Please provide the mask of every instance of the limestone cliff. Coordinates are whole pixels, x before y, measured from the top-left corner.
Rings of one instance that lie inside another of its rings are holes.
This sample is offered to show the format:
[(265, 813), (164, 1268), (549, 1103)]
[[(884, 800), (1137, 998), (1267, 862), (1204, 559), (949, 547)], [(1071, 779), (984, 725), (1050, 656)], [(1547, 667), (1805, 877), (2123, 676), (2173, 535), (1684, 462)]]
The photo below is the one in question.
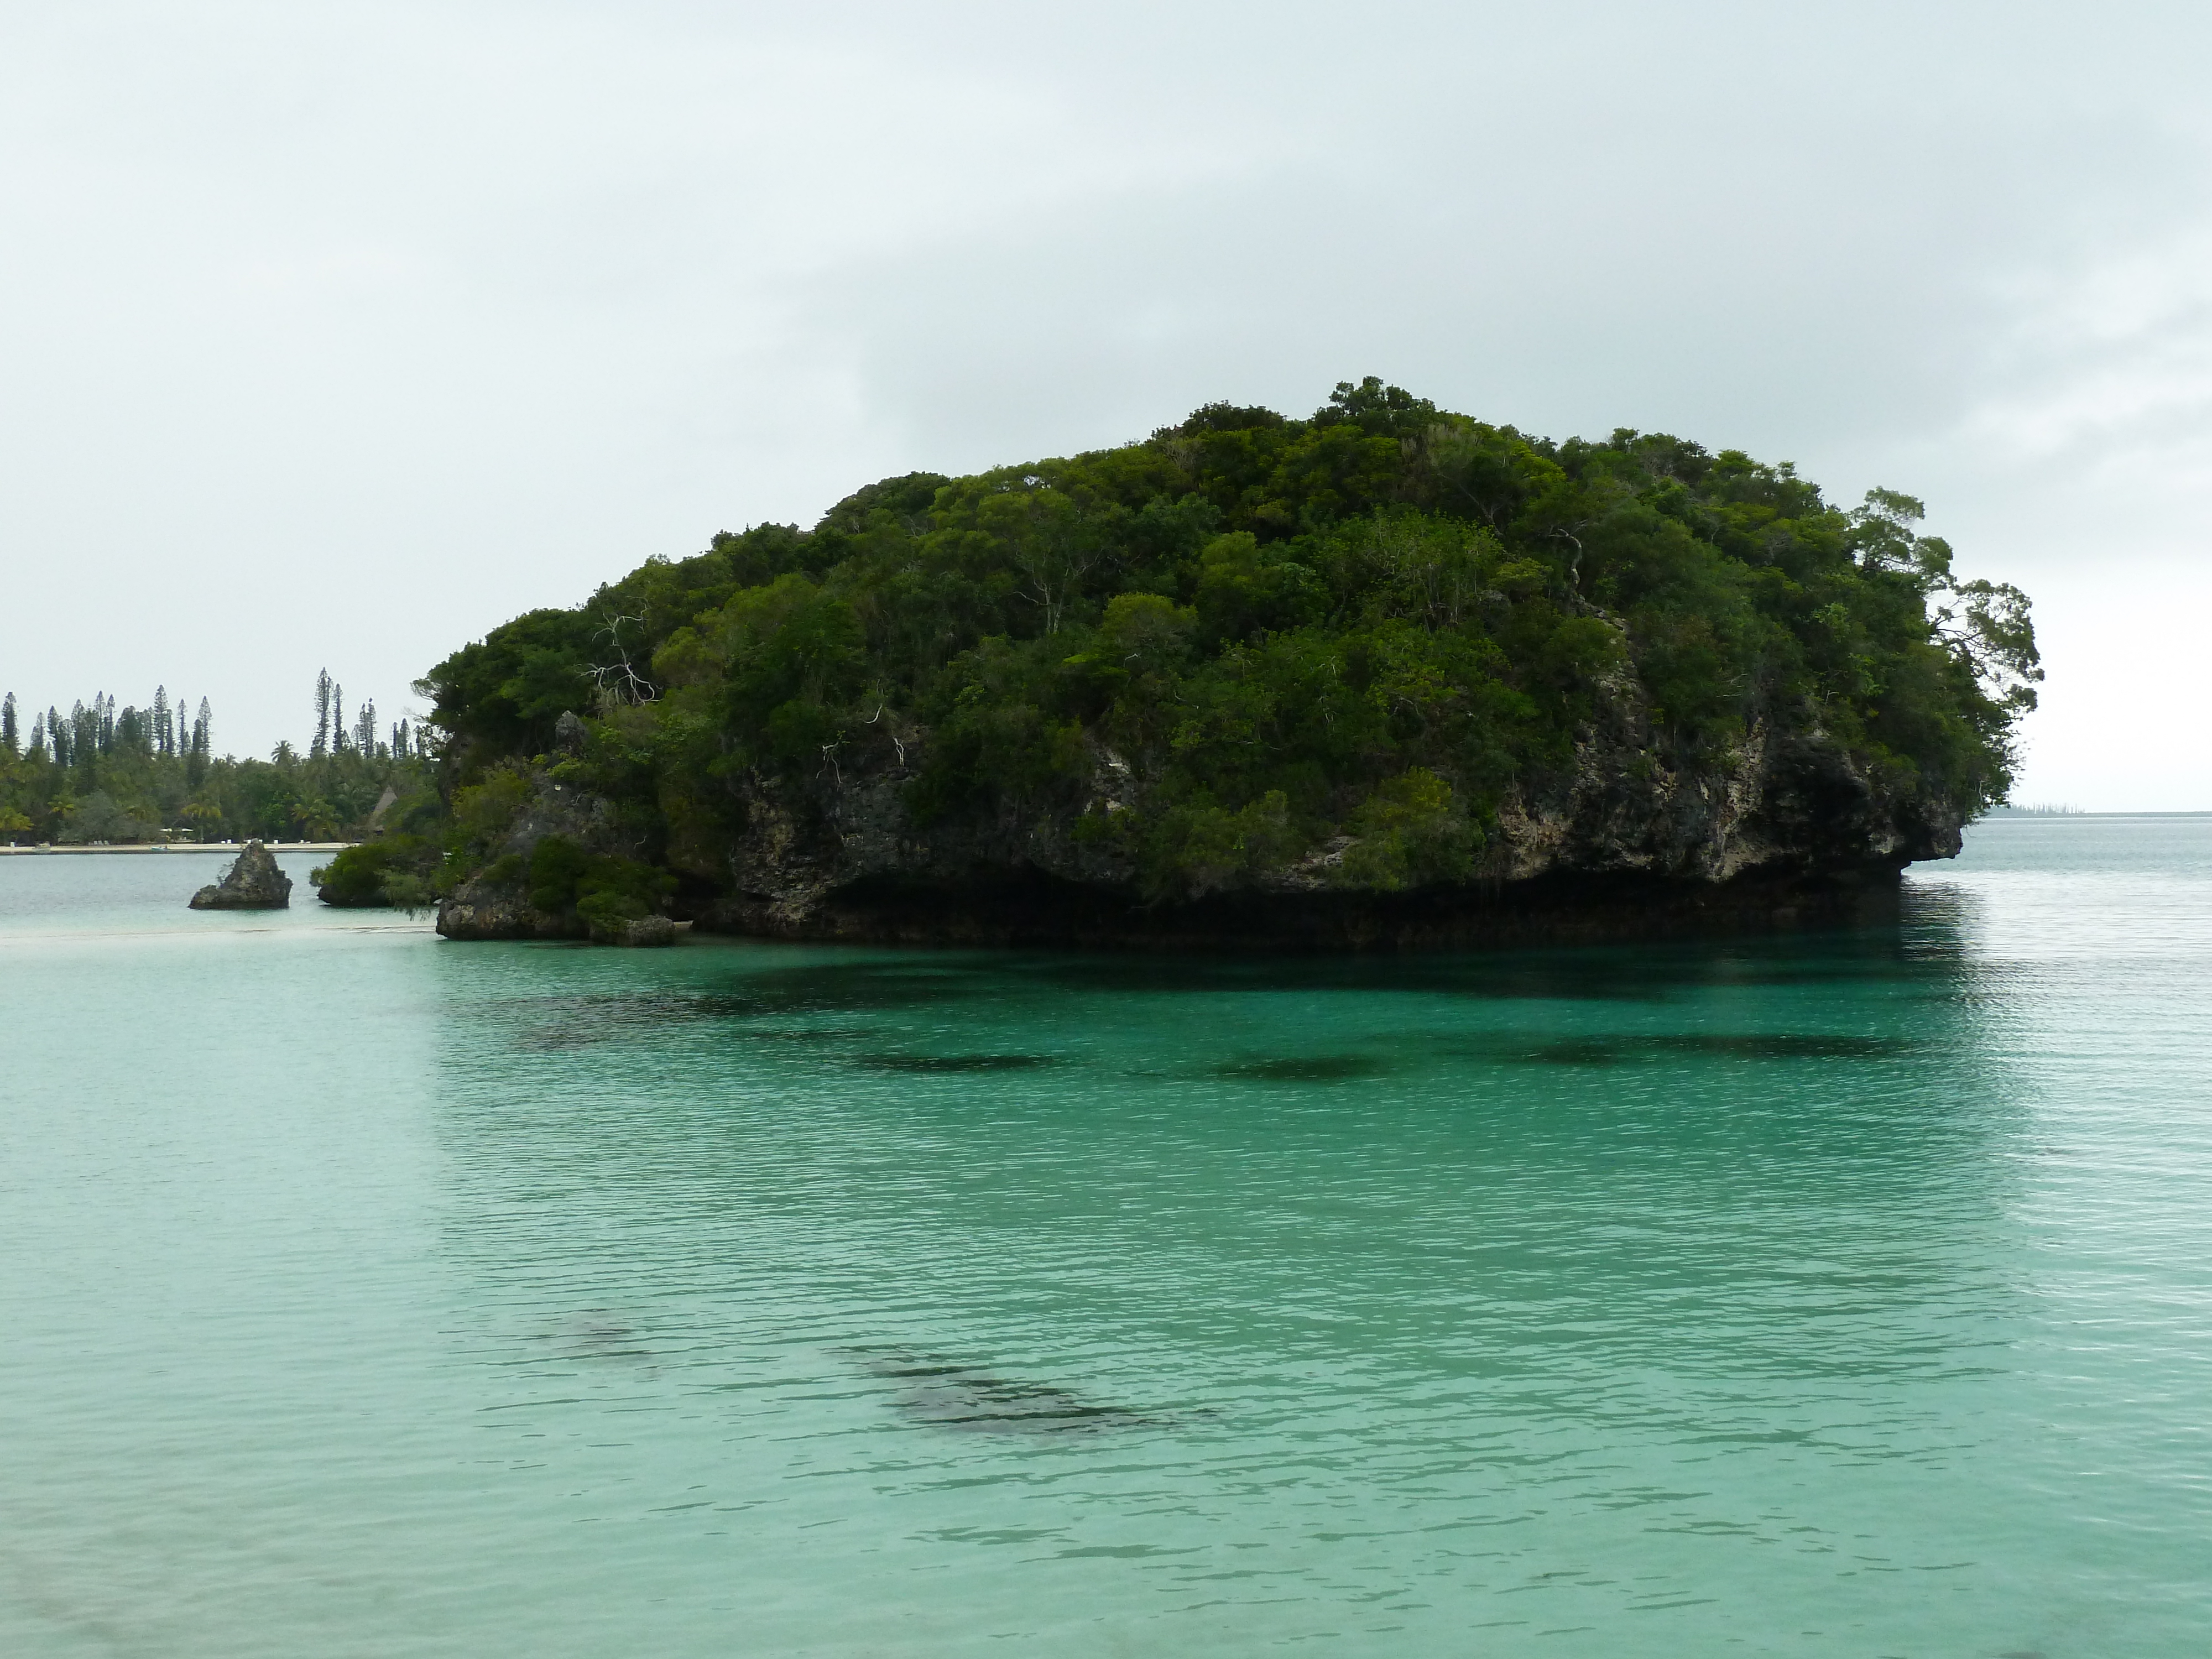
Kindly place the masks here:
[[(1626, 689), (1577, 746), (1573, 766), (1510, 791), (1490, 826), (1472, 879), (1377, 891), (1352, 884), (1345, 872), (1359, 838), (1346, 835), (1204, 892), (1162, 898), (1142, 892), (1134, 863), (1110, 837), (1086, 832), (1140, 801), (1144, 769), (1097, 741), (1085, 744), (1086, 787), (984, 816), (916, 824), (902, 793), (925, 762), (929, 735), (914, 727), (802, 781), (747, 773), (731, 784), (732, 830), (675, 837), (661, 855), (686, 881), (677, 910), (707, 930), (797, 938), (928, 942), (1387, 948), (1628, 936), (1717, 926), (1756, 926), (1852, 917), (1883, 902), (1905, 863), (1957, 854), (1962, 815), (1933, 793), (1883, 786), (1820, 731), (1777, 734), (1762, 724), (1718, 764), (1671, 766)], [(549, 834), (632, 858), (648, 849), (617, 827), (609, 804), (547, 777), (501, 845), (510, 870)], [(586, 937), (577, 919), (533, 910), (512, 873), (470, 881), (441, 906), (438, 930), (453, 939)], [(620, 943), (663, 943), (673, 930), (658, 916)]]
[(978, 821), (915, 826), (900, 793), (921, 762), (920, 743), (881, 770), (851, 766), (802, 785), (752, 776), (740, 785), (744, 829), (723, 842), (688, 849), (702, 927), (779, 936), (928, 941), (1387, 947), (1630, 935), (1680, 928), (1838, 919), (1880, 904), (1907, 862), (1956, 855), (1962, 814), (1938, 795), (1882, 787), (1822, 732), (1777, 734), (1758, 726), (1724, 766), (1670, 768), (1629, 708), (1583, 739), (1572, 769), (1510, 792), (1492, 826), (1473, 879), (1376, 892), (1347, 885), (1343, 872), (1358, 838), (1345, 836), (1216, 890), (1163, 901), (1141, 895), (1131, 861), (1109, 842), (1079, 831), (1132, 805), (1144, 785), (1127, 758), (1091, 744), (1088, 798), (1029, 805)]

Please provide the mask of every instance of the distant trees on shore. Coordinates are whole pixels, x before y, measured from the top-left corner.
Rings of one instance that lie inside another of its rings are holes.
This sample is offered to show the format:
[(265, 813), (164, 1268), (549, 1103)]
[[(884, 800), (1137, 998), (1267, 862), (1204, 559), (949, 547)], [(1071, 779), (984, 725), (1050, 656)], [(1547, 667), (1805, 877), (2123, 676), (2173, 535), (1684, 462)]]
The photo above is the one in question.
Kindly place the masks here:
[(25, 711), (12, 691), (0, 697), (0, 842), (79, 843), (175, 841), (353, 839), (363, 835), (387, 789), (402, 798), (428, 789), (434, 754), (428, 733), (404, 719), (380, 730), (374, 702), (365, 700), (349, 725), (341, 689), (325, 672), (317, 678), (315, 733), (303, 758), (288, 740), (278, 744), (267, 761), (213, 754), (213, 711), (208, 698), (172, 697), (162, 684), (146, 705), (118, 707), (115, 696), (101, 692), (70, 708)]

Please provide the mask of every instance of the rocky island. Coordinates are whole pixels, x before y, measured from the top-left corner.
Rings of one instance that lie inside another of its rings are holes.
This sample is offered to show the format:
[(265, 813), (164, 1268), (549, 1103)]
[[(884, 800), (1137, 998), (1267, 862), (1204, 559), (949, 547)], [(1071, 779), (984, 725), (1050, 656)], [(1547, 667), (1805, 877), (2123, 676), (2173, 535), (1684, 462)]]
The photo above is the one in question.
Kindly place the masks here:
[(260, 841), (250, 841), (220, 883), (201, 887), (188, 902), (193, 909), (270, 909), (288, 908), (292, 882)]
[(1217, 404), (1127, 447), (957, 477), (915, 473), (859, 489), (810, 530), (769, 524), (720, 537), (695, 558), (651, 561), (574, 609), (531, 611), (448, 658), (422, 684), (446, 735), (444, 839), (420, 842), (410, 880), (437, 883), (440, 931), (453, 939), (558, 937), (665, 943), (678, 917), (707, 930), (859, 939), (1361, 948), (1616, 934), (1845, 915), (1881, 900), (1906, 863), (1954, 854), (1963, 823), (2003, 798), (2039, 669), (2026, 599), (2010, 586), (1954, 577), (1948, 546), (1917, 531), (1920, 503), (1885, 490), (1844, 511), (1788, 467), (1637, 431), (1556, 443), (1455, 414), (1373, 380), (1344, 386), (1310, 419)]

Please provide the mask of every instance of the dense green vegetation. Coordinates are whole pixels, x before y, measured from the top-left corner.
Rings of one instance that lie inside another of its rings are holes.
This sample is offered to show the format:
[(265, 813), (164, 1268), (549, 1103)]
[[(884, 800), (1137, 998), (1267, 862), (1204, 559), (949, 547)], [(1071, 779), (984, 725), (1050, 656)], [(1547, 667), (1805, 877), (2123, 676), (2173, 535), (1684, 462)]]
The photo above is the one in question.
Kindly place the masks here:
[(593, 938), (619, 936), (625, 925), (658, 913), (677, 884), (667, 872), (649, 864), (589, 849), (567, 836), (553, 833), (539, 836), (525, 853), (500, 851), (510, 825), (529, 803), (532, 786), (524, 769), (506, 765), (457, 792), (449, 812), (434, 794), (412, 798), (376, 837), (339, 851), (329, 864), (311, 872), (323, 902), (343, 907), (425, 908), (473, 873), (519, 886), (534, 910), (573, 920)]
[[(764, 799), (820, 817), (848, 779), (892, 778), (910, 823), (926, 829), (1062, 817), (1073, 837), (1114, 853), (1152, 897), (1201, 896), (1326, 846), (1337, 884), (1378, 891), (1477, 875), (1501, 806), (1556, 783), (1600, 726), (1632, 735), (1624, 765), (1719, 775), (1771, 732), (1820, 734), (1881, 791), (1971, 817), (2005, 797), (2016, 724), (2040, 677), (2025, 598), (2008, 586), (1955, 580), (1947, 544), (1917, 532), (1920, 503), (1884, 490), (1844, 511), (1791, 470), (1655, 434), (1555, 443), (1457, 416), (1372, 380), (1344, 386), (1310, 420), (1216, 404), (1139, 444), (955, 479), (922, 473), (878, 482), (839, 503), (811, 531), (773, 524), (719, 537), (697, 557), (650, 562), (574, 609), (531, 611), (442, 662), (417, 689), (434, 699), (442, 769), (421, 732), (379, 732), (373, 704), (349, 726), (341, 690), (323, 675), (306, 755), (281, 744), (269, 762), (213, 757), (206, 703), (191, 720), (161, 691), (142, 710), (103, 698), (21, 722), (12, 696), (0, 706), (0, 835), (20, 841), (362, 837), (388, 788), (380, 835), (317, 873), (332, 902), (422, 904), (474, 873), (513, 878), (534, 905), (606, 934), (665, 902), (668, 866), (708, 882)], [(545, 771), (611, 804), (639, 863), (554, 834), (516, 855), (507, 837)]]
[(118, 708), (112, 696), (32, 714), (27, 732), (14, 694), (0, 698), (0, 840), (21, 843), (118, 843), (165, 841), (349, 839), (364, 834), (384, 791), (434, 804), (433, 761), (422, 738), (403, 721), (381, 733), (372, 702), (349, 727), (343, 719), (342, 694), (324, 678), (319, 688), (321, 718), (307, 757), (283, 743), (267, 762), (212, 755), (212, 711), (204, 698), (193, 714), (159, 688), (147, 706)]
[(1561, 772), (1603, 702), (1634, 702), (1646, 726), (1642, 764), (1724, 769), (1759, 723), (1828, 734), (1885, 790), (1936, 795), (1968, 817), (2003, 798), (2012, 776), (2014, 725), (2040, 678), (2025, 598), (2008, 586), (1954, 580), (1948, 546), (1915, 531), (1921, 504), (1887, 490), (1840, 510), (1792, 470), (1657, 434), (1555, 443), (1454, 414), (1373, 380), (1341, 386), (1310, 420), (1217, 404), (1132, 446), (953, 479), (921, 473), (873, 483), (836, 505), (812, 531), (771, 524), (720, 537), (697, 557), (648, 562), (575, 609), (531, 611), (442, 662), (426, 680), (461, 786), (550, 750), (562, 711), (586, 715), (587, 741), (555, 772), (608, 797), (677, 866), (704, 869), (763, 785), (799, 798), (854, 771), (910, 766), (904, 802), (921, 824), (1071, 799), (1101, 750), (1130, 769), (1127, 809), (1092, 812), (1079, 828), (1128, 851), (1155, 895), (1204, 893), (1340, 835), (1359, 837), (1340, 879), (1379, 890), (1468, 873), (1507, 793)]

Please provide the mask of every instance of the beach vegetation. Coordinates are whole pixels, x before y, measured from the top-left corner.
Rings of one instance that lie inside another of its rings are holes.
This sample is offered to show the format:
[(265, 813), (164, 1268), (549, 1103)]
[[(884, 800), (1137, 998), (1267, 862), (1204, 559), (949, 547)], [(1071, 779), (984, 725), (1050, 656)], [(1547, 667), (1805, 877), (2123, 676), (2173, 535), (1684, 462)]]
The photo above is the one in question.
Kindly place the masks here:
[(434, 753), (426, 733), (403, 721), (380, 732), (374, 702), (362, 704), (340, 741), (331, 740), (332, 717), (343, 705), (335, 686), (318, 685), (324, 720), (304, 757), (289, 741), (278, 744), (268, 760), (217, 756), (213, 748), (213, 711), (205, 697), (192, 708), (160, 685), (145, 706), (121, 706), (107, 693), (33, 714), (27, 735), (14, 693), (0, 699), (0, 835), (27, 842), (127, 844), (166, 842), (354, 840), (366, 836), (386, 791), (435, 803)]

